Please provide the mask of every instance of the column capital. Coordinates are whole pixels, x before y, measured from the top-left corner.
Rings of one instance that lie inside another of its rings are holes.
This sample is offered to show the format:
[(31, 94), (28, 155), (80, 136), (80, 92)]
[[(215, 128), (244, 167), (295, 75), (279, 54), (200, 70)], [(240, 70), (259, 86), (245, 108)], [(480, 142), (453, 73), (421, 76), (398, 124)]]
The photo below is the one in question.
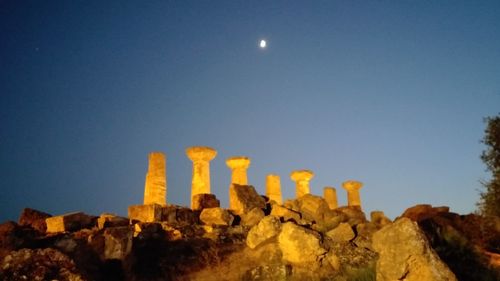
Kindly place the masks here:
[(192, 147), (188, 147), (186, 150), (186, 154), (188, 158), (194, 162), (195, 161), (210, 161), (215, 158), (217, 154), (216, 150), (210, 147), (202, 146), (194, 146)]
[(360, 189), (363, 187), (363, 183), (358, 181), (353, 180), (349, 180), (344, 182), (343, 181), (342, 186), (343, 188), (348, 191), (355, 191)]
[(243, 156), (235, 156), (228, 158), (226, 161), (226, 165), (231, 169), (235, 169), (240, 168), (247, 169), (250, 165), (251, 161), (249, 157)]
[(292, 171), (290, 175), (291, 180), (296, 181), (294, 182), (301, 181), (309, 181), (314, 177), (314, 173), (312, 171), (308, 170), (294, 170), (296, 171)]

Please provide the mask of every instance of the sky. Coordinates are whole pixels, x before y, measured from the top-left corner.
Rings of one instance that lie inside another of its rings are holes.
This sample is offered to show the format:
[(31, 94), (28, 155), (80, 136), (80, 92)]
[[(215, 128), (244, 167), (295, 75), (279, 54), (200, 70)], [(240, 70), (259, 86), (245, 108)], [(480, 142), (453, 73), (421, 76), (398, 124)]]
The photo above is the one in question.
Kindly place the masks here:
[[(299, 169), (310, 169), (316, 174), (310, 183), (312, 194), (322, 195), (324, 186), (336, 186), (340, 206), (348, 203), (341, 183), (350, 179), (364, 182), (361, 198), (363, 211), (382, 210), (393, 219), (407, 208), (420, 203), (450, 206), (451, 211), (463, 214), (475, 211), (481, 181), (490, 178), (480, 157), (485, 126), (483, 118), (500, 113), (500, 1), (30, 1), (0, 0), (0, 221), (16, 220), (24, 207), (35, 208), (55, 215), (78, 211), (96, 215), (106, 212), (126, 216), (128, 206), (142, 203), (149, 152), (163, 151), (167, 158), (168, 203), (189, 206), (193, 165), (184, 152), (188, 146), (212, 146), (219, 154), (210, 164), (212, 191), (227, 208), (230, 171), (224, 162), (228, 157), (240, 155), (251, 157), (248, 180), (260, 194), (265, 194), (265, 176), (270, 173), (280, 174), (284, 199), (293, 198), (296, 191), (289, 172)], [(258, 48), (261, 39), (268, 40), (266, 49)]]

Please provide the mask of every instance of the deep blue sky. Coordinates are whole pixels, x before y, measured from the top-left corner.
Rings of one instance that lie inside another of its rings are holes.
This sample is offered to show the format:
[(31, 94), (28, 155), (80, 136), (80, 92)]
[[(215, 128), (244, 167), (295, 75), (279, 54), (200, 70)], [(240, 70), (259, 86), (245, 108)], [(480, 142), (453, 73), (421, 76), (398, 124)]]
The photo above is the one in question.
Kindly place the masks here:
[[(500, 1), (490, 1), (191, 1), (2, 1), (0, 8), (0, 220), (16, 220), (23, 207), (32, 207), (56, 214), (80, 210), (93, 214), (111, 212), (126, 215), (127, 206), (142, 203), (148, 152), (157, 150), (167, 153), (168, 203), (189, 205), (191, 174), (191, 163), (185, 155), (185, 148), (192, 145), (213, 146), (219, 154), (211, 163), (213, 193), (227, 206), (230, 174), (224, 160), (233, 155), (246, 155), (252, 159), (248, 180), (263, 194), (266, 173), (280, 174), (285, 197), (292, 197), (295, 189), (288, 175), (295, 169), (311, 169), (317, 174), (311, 182), (312, 192), (319, 195), (326, 185), (336, 186), (340, 204), (346, 204), (346, 192), (340, 187), (344, 180), (355, 179), (366, 183), (361, 192), (364, 211), (383, 210), (392, 218), (417, 202), (450, 206), (453, 211), (464, 213), (473, 211), (478, 198), (479, 180), (488, 178), (479, 156), (484, 147), (480, 142), (484, 129), (483, 118), (500, 112)], [(268, 39), (268, 49), (257, 48), (260, 38)]]

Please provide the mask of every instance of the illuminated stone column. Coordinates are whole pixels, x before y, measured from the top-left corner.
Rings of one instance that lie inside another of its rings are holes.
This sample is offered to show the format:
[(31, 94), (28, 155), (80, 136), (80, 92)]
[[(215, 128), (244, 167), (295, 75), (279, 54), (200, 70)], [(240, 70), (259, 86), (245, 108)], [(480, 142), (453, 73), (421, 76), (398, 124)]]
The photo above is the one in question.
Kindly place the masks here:
[(306, 194), (310, 193), (309, 181), (314, 177), (314, 173), (312, 171), (308, 170), (297, 170), (292, 172), (290, 176), (293, 181), (296, 182), (296, 198), (298, 198)]
[(194, 147), (188, 147), (186, 150), (187, 157), (193, 162), (192, 190), (191, 193), (191, 207), (193, 207), (193, 196), (199, 194), (210, 194), (210, 167), (209, 162), (214, 159), (217, 154), (216, 150), (209, 147), (196, 146)]
[(232, 173), (231, 180), (231, 184), (246, 185), (248, 185), (247, 172), (248, 167), (249, 167), (251, 162), (249, 158), (248, 157), (240, 156), (236, 156), (230, 158), (226, 160), (226, 165), (230, 168)]
[(274, 174), (270, 174), (266, 176), (266, 196), (270, 199), (268, 200), (272, 200), (281, 205), (282, 203), (282, 197), (281, 190), (280, 177)]
[(148, 170), (146, 175), (144, 193), (144, 205), (151, 204), (158, 204), (163, 206), (166, 205), (167, 186), (166, 179), (166, 162), (165, 155), (160, 152), (151, 152), (149, 155), (149, 163)]
[(335, 209), (339, 206), (338, 205), (336, 190), (334, 187), (324, 187), (324, 198), (325, 200), (328, 204), (330, 209)]
[(359, 191), (359, 189), (361, 189), (363, 185), (361, 182), (350, 180), (351, 181), (347, 181), (342, 184), (343, 188), (347, 191), (348, 201), (348, 206), (356, 206), (360, 208), (361, 208), (361, 201)]

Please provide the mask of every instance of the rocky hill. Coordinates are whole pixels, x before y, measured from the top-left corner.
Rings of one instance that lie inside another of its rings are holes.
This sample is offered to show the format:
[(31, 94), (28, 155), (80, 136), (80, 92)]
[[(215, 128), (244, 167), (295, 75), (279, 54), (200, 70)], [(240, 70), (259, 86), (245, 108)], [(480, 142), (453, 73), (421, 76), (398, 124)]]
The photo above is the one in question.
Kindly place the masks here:
[(408, 209), (392, 223), (381, 211), (371, 212), (369, 219), (358, 207), (343, 207), (331, 209), (322, 197), (307, 194), (297, 199), (287, 201), (281, 205), (256, 194), (251, 187), (246, 193), (237, 194), (240, 212), (210, 206), (212, 198), (204, 198), (198, 210), (177, 206), (144, 205), (143, 209), (131, 208), (128, 219), (108, 214), (98, 216), (76, 213), (54, 216), (31, 209), (24, 209), (18, 222), (6, 222), (0, 225), (0, 280), (218, 280), (459, 280), (500, 280), (500, 219), (451, 213), (447, 207), (433, 207), (429, 205), (418, 205)]

